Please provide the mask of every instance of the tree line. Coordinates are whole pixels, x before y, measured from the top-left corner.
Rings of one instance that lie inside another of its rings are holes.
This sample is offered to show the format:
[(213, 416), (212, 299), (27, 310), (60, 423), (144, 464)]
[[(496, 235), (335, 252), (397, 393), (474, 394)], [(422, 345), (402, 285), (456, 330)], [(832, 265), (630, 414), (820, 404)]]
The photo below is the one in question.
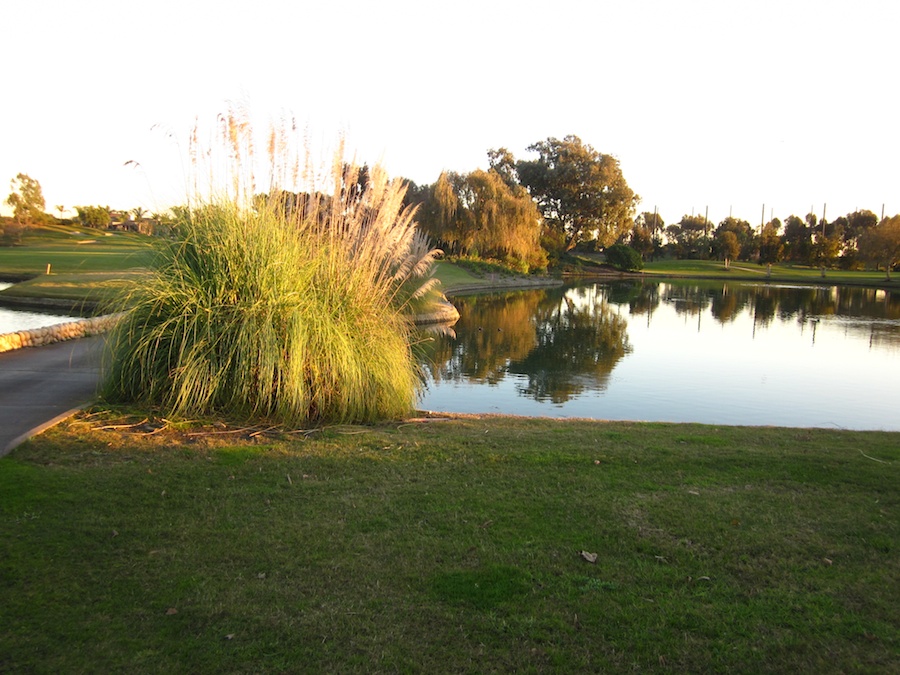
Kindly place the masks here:
[(792, 214), (783, 221), (775, 218), (755, 229), (748, 221), (730, 216), (714, 226), (705, 216), (685, 215), (679, 222), (666, 226), (659, 214), (646, 212), (639, 214), (627, 242), (643, 256), (651, 259), (664, 255), (681, 259), (718, 259), (727, 262), (737, 260), (766, 264), (784, 262), (817, 267), (855, 270), (864, 269), (867, 264), (889, 271), (900, 263), (900, 216), (881, 219), (870, 210), (858, 210), (830, 221), (820, 220), (811, 212), (802, 218)]
[[(573, 134), (560, 139), (551, 137), (526, 147), (532, 157), (518, 160), (506, 147), (487, 150), (488, 168), (464, 173), (444, 171), (433, 184), (419, 185), (409, 180), (404, 204), (417, 210), (418, 226), (449, 256), (495, 261), (524, 273), (554, 268), (570, 251), (606, 252), (608, 261), (621, 269), (638, 269), (645, 261), (664, 256), (685, 259), (710, 259), (767, 263), (787, 262), (825, 268), (863, 269), (867, 264), (890, 271), (900, 263), (900, 215), (881, 220), (870, 210), (859, 210), (828, 222), (813, 214), (788, 216), (783, 222), (776, 217), (755, 229), (748, 221), (730, 216), (716, 225), (702, 215), (687, 215), (667, 226), (658, 212), (635, 213), (641, 198), (629, 187), (616, 157), (597, 151)], [(22, 173), (13, 180), (7, 203), (14, 208), (14, 222), (24, 228), (47, 217), (39, 183)], [(108, 228), (115, 214), (106, 206), (78, 206), (76, 221), (86, 227)], [(338, 201), (346, 201), (366, 188), (367, 170), (363, 167), (355, 186), (343, 186)], [(305, 195), (278, 191), (286, 209), (303, 208)], [(186, 207), (175, 207), (169, 212), (151, 215), (162, 224), (176, 222)], [(144, 216), (143, 209), (133, 209), (136, 221)]]

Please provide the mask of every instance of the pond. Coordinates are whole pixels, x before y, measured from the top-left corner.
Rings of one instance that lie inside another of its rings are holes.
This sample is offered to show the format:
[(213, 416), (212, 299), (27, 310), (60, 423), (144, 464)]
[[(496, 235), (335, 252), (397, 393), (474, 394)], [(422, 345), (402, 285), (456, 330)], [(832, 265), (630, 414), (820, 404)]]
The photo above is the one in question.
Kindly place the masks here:
[(452, 335), (439, 336), (422, 346), (429, 378), (419, 409), (450, 412), (743, 425), (900, 430), (900, 293), (863, 288), (712, 282), (635, 282), (591, 284), (557, 289), (453, 298), (461, 316)]
[[(75, 320), (82, 318), (65, 312), (57, 312), (53, 310), (29, 310), (7, 307), (0, 304), (0, 334), (8, 333), (45, 327)], [(10, 283), (0, 282), (0, 290), (10, 287)]]

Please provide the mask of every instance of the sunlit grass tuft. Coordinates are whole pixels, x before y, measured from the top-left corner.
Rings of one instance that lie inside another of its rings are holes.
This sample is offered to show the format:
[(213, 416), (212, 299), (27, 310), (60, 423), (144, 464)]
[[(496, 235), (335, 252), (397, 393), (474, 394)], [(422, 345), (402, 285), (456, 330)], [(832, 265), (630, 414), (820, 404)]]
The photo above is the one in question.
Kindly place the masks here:
[[(334, 161), (330, 194), (310, 187), (305, 191), (287, 192), (273, 185), (267, 195), (252, 194), (256, 181), (240, 159), (252, 160), (252, 132), (244, 120), (233, 115), (223, 119), (221, 141), (227, 146), (227, 188), (214, 198), (196, 198), (176, 229), (176, 236), (162, 245), (151, 279), (130, 289), (120, 301), (129, 314), (112, 335), (103, 391), (107, 399), (161, 405), (175, 415), (222, 414), (295, 425), (331, 422), (365, 422), (403, 416), (412, 410), (422, 380), (411, 349), (410, 306), (435, 292), (429, 273), (436, 253), (416, 229), (412, 210), (403, 208), (404, 186), (377, 167), (360, 180), (360, 168), (343, 162), (340, 151)], [(273, 180), (299, 174), (299, 164), (271, 155)], [(286, 144), (270, 143), (270, 154)]]

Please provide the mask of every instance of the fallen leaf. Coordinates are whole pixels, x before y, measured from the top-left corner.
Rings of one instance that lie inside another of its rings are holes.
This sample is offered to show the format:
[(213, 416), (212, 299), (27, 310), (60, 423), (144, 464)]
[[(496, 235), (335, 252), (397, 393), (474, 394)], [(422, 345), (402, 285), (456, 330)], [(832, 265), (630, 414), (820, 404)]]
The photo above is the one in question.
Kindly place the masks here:
[(597, 559), (599, 554), (589, 552), (582, 550), (580, 555), (583, 559), (592, 564), (596, 564)]
[(258, 579), (264, 579), (266, 578), (266, 574), (264, 573), (259, 573), (257, 576)]
[(687, 493), (693, 495), (698, 496), (700, 495), (699, 491), (693, 490), (688, 490)]
[(172, 607), (173, 608), (170, 608), (166, 611), (166, 615), (173, 615), (178, 613), (178, 611), (176, 608)]
[(823, 558), (823, 561), (829, 566), (833, 564), (833, 562), (831, 559), (827, 558)]
[(235, 634), (229, 634), (225, 636), (226, 641), (227, 640), (232, 640), (235, 636)]
[(115, 537), (119, 535), (120, 534), (116, 531), (118, 530), (113, 529), (112, 532), (112, 536)]

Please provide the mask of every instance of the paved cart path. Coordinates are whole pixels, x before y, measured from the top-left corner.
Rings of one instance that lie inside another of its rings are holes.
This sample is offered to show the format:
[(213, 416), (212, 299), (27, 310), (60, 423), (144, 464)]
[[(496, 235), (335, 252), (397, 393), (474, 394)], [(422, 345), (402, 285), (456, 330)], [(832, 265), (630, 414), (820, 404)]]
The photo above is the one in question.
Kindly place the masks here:
[(4, 455), (21, 442), (70, 414), (76, 409), (92, 401), (95, 397), (99, 382), (101, 353), (104, 337), (97, 336), (61, 342), (41, 347), (22, 349), (0, 353), (0, 456)]

